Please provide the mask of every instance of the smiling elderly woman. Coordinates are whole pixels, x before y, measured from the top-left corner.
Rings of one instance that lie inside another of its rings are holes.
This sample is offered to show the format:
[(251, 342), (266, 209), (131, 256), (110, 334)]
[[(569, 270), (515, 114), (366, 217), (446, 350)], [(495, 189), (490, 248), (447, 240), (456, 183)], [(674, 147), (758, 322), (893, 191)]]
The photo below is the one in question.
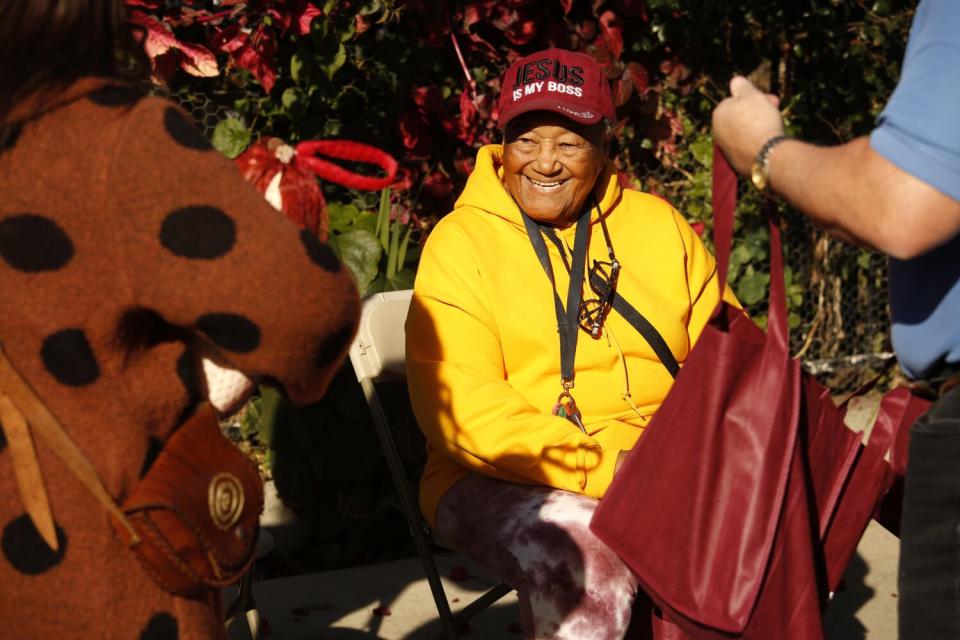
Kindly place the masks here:
[(612, 639), (626, 634), (637, 586), (631, 571), (588, 530), (590, 517), (611, 481), (622, 453), (632, 448), (670, 388), (676, 373), (720, 298), (714, 260), (681, 215), (660, 198), (620, 187), (609, 157), (615, 115), (608, 82), (588, 55), (553, 49), (536, 53), (513, 63), (503, 79), (499, 113), (505, 144), (480, 148), (475, 169), (454, 209), (432, 231), (420, 262), (407, 328), (408, 377), (415, 414), (427, 439), (428, 460), (421, 483), (421, 509), (442, 538), (518, 589), (525, 638)]

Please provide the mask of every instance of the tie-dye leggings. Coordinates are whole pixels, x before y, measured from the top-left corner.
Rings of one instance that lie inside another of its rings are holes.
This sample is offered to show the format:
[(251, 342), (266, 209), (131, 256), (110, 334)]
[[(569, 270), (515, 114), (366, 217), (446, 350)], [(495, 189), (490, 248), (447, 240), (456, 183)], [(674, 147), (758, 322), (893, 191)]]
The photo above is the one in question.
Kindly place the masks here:
[(540, 640), (616, 640), (624, 638), (630, 623), (631, 611), (637, 595), (637, 581), (628, 567), (589, 530), (589, 523), (598, 502), (591, 498), (547, 487), (514, 484), (471, 473), (455, 484), (443, 497), (437, 510), (437, 532), (444, 541), (517, 590), (524, 638)]

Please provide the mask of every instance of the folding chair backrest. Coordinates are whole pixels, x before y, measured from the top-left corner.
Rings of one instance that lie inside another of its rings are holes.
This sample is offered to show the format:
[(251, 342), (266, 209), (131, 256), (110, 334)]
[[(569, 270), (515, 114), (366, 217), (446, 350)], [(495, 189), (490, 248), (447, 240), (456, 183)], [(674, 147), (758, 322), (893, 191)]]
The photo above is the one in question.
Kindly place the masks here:
[(504, 583), (496, 586), (465, 607), (456, 616), (452, 615), (429, 545), (428, 530), (421, 517), (414, 493), (407, 479), (387, 417), (380, 402), (374, 383), (384, 379), (402, 379), (406, 377), (405, 360), (405, 323), (412, 297), (411, 289), (373, 294), (364, 301), (358, 333), (349, 350), (349, 357), (362, 388), (403, 510), (406, 517), (437, 608), (443, 630), (441, 637), (450, 640), (458, 640), (457, 626), (513, 590)]
[(405, 377), (405, 336), (404, 327), (412, 295), (412, 290), (401, 290), (374, 294), (365, 299), (358, 333), (349, 351), (349, 357), (359, 381), (368, 378), (375, 381), (387, 376), (400, 378)]

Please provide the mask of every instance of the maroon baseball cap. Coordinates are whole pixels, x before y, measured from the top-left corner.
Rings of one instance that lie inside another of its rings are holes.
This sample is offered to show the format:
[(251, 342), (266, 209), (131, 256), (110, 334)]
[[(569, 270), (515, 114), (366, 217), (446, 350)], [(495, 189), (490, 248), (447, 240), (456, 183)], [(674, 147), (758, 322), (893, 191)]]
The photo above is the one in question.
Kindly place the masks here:
[(499, 102), (499, 114), (498, 127), (503, 129), (509, 121), (521, 114), (537, 110), (552, 111), (582, 124), (595, 124), (605, 117), (611, 121), (616, 119), (610, 86), (596, 61), (587, 54), (554, 48), (531, 54), (514, 62), (503, 77)]

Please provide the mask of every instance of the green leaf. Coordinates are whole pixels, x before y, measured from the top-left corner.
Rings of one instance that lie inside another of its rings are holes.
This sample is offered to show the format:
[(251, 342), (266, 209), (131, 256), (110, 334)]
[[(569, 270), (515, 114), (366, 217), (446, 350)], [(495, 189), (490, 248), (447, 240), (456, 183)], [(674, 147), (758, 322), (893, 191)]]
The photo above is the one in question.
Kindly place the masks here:
[(413, 227), (412, 225), (408, 225), (400, 242), (399, 250), (397, 260), (398, 268), (402, 268), (406, 263), (409, 241), (412, 234)]
[(379, 274), (369, 286), (367, 293), (375, 293), (385, 291), (390, 291), (408, 289), (413, 287), (415, 276), (415, 272), (410, 269), (404, 269), (399, 271), (391, 277), (387, 278), (386, 274)]
[(296, 83), (300, 84), (305, 78), (305, 74), (307, 63), (305, 56), (299, 53), (296, 53), (291, 56), (290, 65), (290, 69), (291, 77)]
[(335, 74), (345, 64), (347, 57), (346, 49), (342, 43), (339, 43), (337, 50), (332, 59), (328, 64), (320, 65), (323, 70), (326, 74), (327, 78), (332, 81)]
[(388, 279), (392, 277), (398, 271), (399, 241), (401, 230), (401, 225), (397, 222), (391, 225), (389, 250), (388, 251), (387, 265), (386, 274)]
[(412, 289), (413, 287), (415, 276), (415, 272), (410, 269), (402, 269), (392, 276), (394, 277), (388, 278), (391, 290), (397, 290)]
[(388, 187), (381, 191), (380, 198), (377, 225), (377, 234), (379, 238), (382, 249), (387, 251), (389, 238), (390, 188)]
[(302, 90), (298, 87), (289, 87), (283, 93), (281, 99), (281, 103), (293, 119), (299, 119), (306, 111), (307, 102)]
[(354, 227), (357, 229), (361, 229), (367, 231), (376, 238), (377, 214), (371, 211), (365, 210), (360, 212), (358, 217), (354, 221)]
[(352, 39), (356, 32), (356, 23), (354, 19), (350, 19), (339, 35), (340, 42), (345, 43)]
[(322, 137), (335, 137), (340, 135), (341, 129), (341, 123), (339, 119), (331, 117), (324, 122), (323, 133)]
[(354, 227), (360, 215), (360, 211), (354, 204), (335, 202), (330, 202), (328, 205), (328, 211), (330, 227), (330, 231), (335, 234), (345, 232)]
[(212, 136), (212, 143), (215, 148), (229, 158), (233, 159), (240, 155), (249, 145), (251, 141), (251, 133), (240, 120), (233, 118), (226, 118), (217, 123)]
[(741, 302), (748, 306), (755, 305), (766, 297), (769, 280), (769, 274), (756, 272), (751, 265), (743, 274), (736, 284), (736, 289), (737, 295)]
[(331, 236), (329, 243), (345, 265), (349, 268), (356, 281), (361, 295), (366, 295), (369, 286), (376, 276), (378, 271), (378, 266), (382, 252), (379, 242), (374, 235), (366, 231), (358, 229), (353, 229), (342, 234)]
[(707, 168), (712, 168), (713, 150), (713, 143), (709, 136), (704, 135), (696, 139), (690, 146), (690, 150), (696, 161)]

